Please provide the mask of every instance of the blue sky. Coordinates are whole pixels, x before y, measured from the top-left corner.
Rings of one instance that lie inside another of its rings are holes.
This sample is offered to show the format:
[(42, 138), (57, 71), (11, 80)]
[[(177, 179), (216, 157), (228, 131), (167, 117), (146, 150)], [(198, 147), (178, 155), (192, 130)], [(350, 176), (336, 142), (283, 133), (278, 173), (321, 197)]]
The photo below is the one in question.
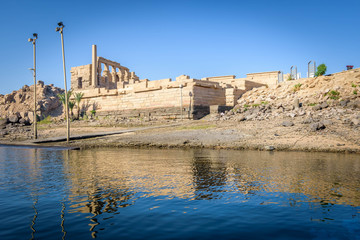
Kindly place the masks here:
[(196, 78), (225, 75), (234, 75), (245, 78), (246, 73), (280, 70), (286, 73), (292, 65), (296, 65), (302, 76), (306, 76), (308, 60), (315, 60), (318, 64), (326, 63), (329, 73), (343, 71), (349, 63), (359, 68), (360, 32), (360, 0), (351, 0), (345, 1), (317, 0), (287, 1), (279, 0), (237, 1), (227, 0), (217, 1), (207, 0), (157, 1), (153, 0), (141, 1), (90, 1), (11, 0), (13, 1), (2, 1), (0, 11), (0, 37), (1, 95), (21, 88), (24, 84), (31, 85), (33, 80), (32, 74), (28, 69), (33, 67), (32, 44), (26, 41), (35, 32), (39, 34), (37, 45), (37, 78), (45, 82), (63, 88), (63, 75), (60, 34), (54, 31), (58, 22), (63, 21), (65, 25), (64, 32), (68, 86), (70, 86), (70, 67), (91, 64), (91, 44), (98, 44), (98, 55), (118, 62), (134, 71), (141, 79), (146, 78), (152, 80), (176, 77), (183, 74)]

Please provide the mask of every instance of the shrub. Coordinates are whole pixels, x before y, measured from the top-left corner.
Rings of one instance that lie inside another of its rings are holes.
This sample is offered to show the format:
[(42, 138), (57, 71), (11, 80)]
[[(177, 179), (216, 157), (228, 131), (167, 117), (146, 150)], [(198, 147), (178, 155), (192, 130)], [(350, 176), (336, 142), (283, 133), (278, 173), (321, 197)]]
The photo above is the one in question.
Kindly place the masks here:
[(48, 116), (42, 120), (37, 123), (40, 125), (45, 124), (49, 124), (53, 122), (52, 121), (50, 116)]
[(308, 106), (316, 106), (318, 104), (316, 103), (309, 103)]
[(302, 85), (303, 84), (299, 83), (295, 85), (293, 90), (295, 91), (293, 92), (299, 91)]
[(317, 68), (317, 72), (315, 74), (316, 78), (318, 76), (321, 76), (325, 74), (327, 70), (327, 68), (325, 64), (320, 64)]
[(353, 83), (352, 82), (352, 87), (355, 88), (357, 87), (357, 85)]
[(332, 90), (326, 94), (328, 95), (330, 99), (337, 100), (339, 99), (340, 95), (340, 93), (338, 91)]
[(353, 93), (355, 95), (357, 95), (357, 90), (354, 90)]
[(91, 116), (95, 116), (96, 112), (96, 110), (92, 110), (90, 111), (91, 115)]

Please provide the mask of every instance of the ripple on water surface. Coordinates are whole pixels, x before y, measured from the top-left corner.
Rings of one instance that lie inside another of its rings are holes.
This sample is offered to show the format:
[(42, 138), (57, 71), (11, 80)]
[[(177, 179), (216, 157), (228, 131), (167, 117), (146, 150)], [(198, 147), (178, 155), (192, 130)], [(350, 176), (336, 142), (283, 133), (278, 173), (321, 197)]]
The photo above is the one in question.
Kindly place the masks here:
[(240, 239), (359, 239), (360, 233), (360, 160), (358, 155), (345, 154), (260, 152), (247, 151), (182, 150), (99, 149), (95, 150), (73, 151), (0, 147), (0, 189), (2, 197), (0, 201), (1, 218), (5, 224), (0, 225), (0, 239), (22, 239), (26, 238), (49, 239), (84, 239), (99, 238), (110, 239), (122, 237), (128, 239)]

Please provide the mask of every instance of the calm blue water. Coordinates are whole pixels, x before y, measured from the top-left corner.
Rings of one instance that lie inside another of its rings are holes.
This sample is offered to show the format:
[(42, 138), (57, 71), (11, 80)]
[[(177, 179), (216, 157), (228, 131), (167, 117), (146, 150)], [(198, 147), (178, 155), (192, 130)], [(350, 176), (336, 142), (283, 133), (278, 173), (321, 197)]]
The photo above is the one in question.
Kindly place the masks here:
[(360, 155), (312, 153), (291, 153), (239, 151), (187, 150), (160, 150), (102, 149), (78, 151), (0, 147), (0, 239), (203, 239), (360, 239)]

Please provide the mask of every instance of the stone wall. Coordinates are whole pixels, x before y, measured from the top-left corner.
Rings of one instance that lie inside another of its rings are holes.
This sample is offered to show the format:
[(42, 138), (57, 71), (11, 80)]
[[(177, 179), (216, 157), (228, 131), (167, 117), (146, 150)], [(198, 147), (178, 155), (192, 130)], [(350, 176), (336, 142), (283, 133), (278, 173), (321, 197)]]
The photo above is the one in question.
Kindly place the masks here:
[(71, 68), (71, 87), (73, 90), (77, 90), (77, 89), (81, 90), (82, 89), (86, 89), (90, 87), (91, 85), (91, 69), (92, 65), (90, 64), (86, 65)]
[(83, 111), (87, 112), (93, 110), (100, 115), (115, 114), (125, 116), (139, 116), (143, 115), (152, 116), (158, 116), (179, 117), (181, 113), (190, 118), (199, 118), (210, 113), (210, 105), (233, 107), (240, 96), (252, 88), (266, 85), (271, 86), (276, 85), (278, 80), (278, 71), (262, 73), (257, 73), (247, 74), (246, 78), (236, 78), (235, 75), (212, 77), (204, 78), (200, 80), (196, 79), (192, 79), (188, 76), (182, 75), (176, 78), (174, 82), (170, 78), (152, 81), (145, 79), (140, 80), (134, 72), (116, 62), (100, 57), (96, 56), (96, 46), (93, 45), (92, 64), (71, 68), (71, 86), (74, 91), (84, 93), (84, 102)]
[(273, 71), (269, 72), (253, 73), (248, 74), (246, 79), (249, 81), (255, 82), (259, 84), (263, 84), (268, 86), (269, 87), (273, 87), (277, 85), (278, 83), (278, 76), (280, 72), (281, 71)]

